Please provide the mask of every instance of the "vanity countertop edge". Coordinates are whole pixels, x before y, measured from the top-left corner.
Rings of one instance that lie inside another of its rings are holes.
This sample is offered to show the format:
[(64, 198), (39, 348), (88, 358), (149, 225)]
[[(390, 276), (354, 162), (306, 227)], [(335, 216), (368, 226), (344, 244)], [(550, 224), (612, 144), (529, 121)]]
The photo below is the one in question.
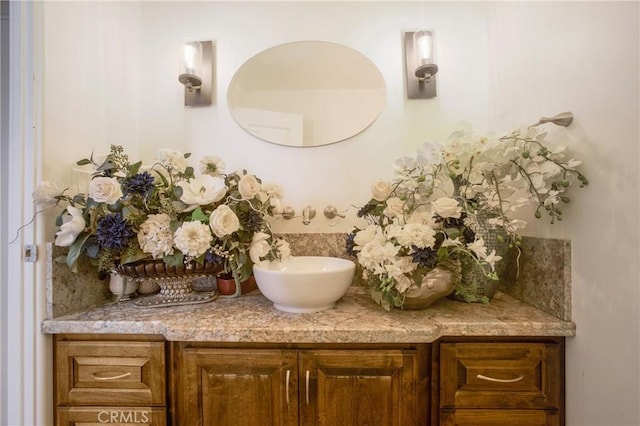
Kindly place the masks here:
[(445, 298), (422, 310), (386, 310), (374, 303), (364, 288), (352, 287), (344, 297), (331, 309), (317, 313), (297, 314), (279, 311), (257, 290), (234, 299), (219, 298), (209, 303), (169, 307), (137, 308), (130, 302), (112, 303), (42, 321), (41, 330), (44, 334), (159, 334), (169, 341), (264, 343), (430, 343), (441, 337), (464, 336), (562, 337), (575, 336), (576, 326), (574, 322), (562, 320), (499, 291), (488, 304), (466, 303)]

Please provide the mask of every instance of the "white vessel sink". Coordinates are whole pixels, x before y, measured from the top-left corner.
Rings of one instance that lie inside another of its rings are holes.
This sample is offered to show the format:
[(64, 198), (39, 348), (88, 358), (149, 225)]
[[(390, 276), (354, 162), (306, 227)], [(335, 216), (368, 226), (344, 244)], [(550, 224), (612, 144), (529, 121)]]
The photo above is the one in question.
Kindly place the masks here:
[(275, 308), (286, 312), (301, 313), (317, 312), (329, 309), (346, 293), (352, 281), (355, 270), (355, 263), (350, 260), (332, 257), (312, 256), (293, 256), (283, 261), (264, 261), (253, 266), (254, 275), (259, 289), (266, 298), (273, 302)]

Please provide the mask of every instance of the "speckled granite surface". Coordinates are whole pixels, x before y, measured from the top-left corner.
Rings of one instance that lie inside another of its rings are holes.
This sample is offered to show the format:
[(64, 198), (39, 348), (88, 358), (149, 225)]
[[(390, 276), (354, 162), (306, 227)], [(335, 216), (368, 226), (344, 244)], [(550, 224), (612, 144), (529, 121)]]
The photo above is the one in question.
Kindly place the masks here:
[(500, 290), (533, 306), (564, 320), (571, 320), (571, 246), (569, 241), (555, 239), (523, 238), (518, 274), (518, 267), (513, 258), (507, 269), (508, 273), (501, 280)]
[(108, 280), (99, 280), (95, 271), (88, 263), (80, 262), (79, 273), (74, 273), (64, 264), (57, 263), (53, 260), (66, 253), (66, 249), (47, 244), (47, 318), (53, 318), (92, 307), (109, 301), (111, 297)]
[[(372, 301), (357, 278), (348, 295), (329, 311), (313, 314), (290, 314), (278, 311), (257, 291), (237, 299), (220, 299), (207, 304), (165, 308), (137, 309), (127, 303), (111, 304), (107, 281), (99, 281), (92, 270), (85, 265), (78, 274), (72, 273), (66, 266), (50, 261), (48, 285), (48, 319), (42, 323), (44, 333), (141, 333), (160, 334), (171, 340), (199, 341), (296, 342), (372, 342), (430, 342), (440, 336), (460, 335), (477, 336), (505, 335), (514, 336), (569, 336), (575, 334), (575, 324), (571, 322), (570, 245), (568, 241), (533, 238), (525, 238), (517, 278), (515, 264), (509, 268), (510, 272), (502, 281), (501, 290), (488, 305), (470, 304), (444, 299), (423, 311), (385, 311)], [(294, 255), (321, 255), (349, 258), (344, 251), (345, 234), (286, 234)], [(61, 249), (49, 247), (49, 260), (62, 253)]]
[(276, 310), (269, 301), (256, 291), (236, 299), (218, 299), (207, 304), (146, 309), (136, 308), (129, 302), (111, 304), (42, 322), (43, 333), (132, 333), (161, 335), (172, 341), (294, 343), (429, 343), (441, 336), (570, 336), (575, 334), (575, 324), (558, 319), (503, 293), (498, 293), (489, 305), (469, 304), (443, 298), (427, 309), (418, 311), (393, 310), (389, 312), (376, 305), (362, 287), (352, 287), (332, 310), (308, 314), (292, 314)]

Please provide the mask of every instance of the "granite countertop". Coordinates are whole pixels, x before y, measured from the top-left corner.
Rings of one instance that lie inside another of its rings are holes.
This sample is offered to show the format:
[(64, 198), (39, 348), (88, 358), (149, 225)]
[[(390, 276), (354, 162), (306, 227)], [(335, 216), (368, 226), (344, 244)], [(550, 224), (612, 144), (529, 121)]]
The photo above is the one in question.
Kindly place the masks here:
[(331, 310), (307, 314), (295, 314), (278, 311), (258, 290), (235, 299), (220, 299), (204, 304), (157, 308), (135, 308), (131, 302), (109, 304), (43, 321), (42, 332), (48, 334), (77, 333), (152, 334), (164, 336), (169, 341), (296, 343), (429, 343), (443, 336), (575, 336), (575, 324), (555, 317), (499, 291), (489, 304), (470, 304), (442, 298), (427, 309), (417, 311), (401, 310), (386, 311), (374, 302), (362, 288), (353, 287)]

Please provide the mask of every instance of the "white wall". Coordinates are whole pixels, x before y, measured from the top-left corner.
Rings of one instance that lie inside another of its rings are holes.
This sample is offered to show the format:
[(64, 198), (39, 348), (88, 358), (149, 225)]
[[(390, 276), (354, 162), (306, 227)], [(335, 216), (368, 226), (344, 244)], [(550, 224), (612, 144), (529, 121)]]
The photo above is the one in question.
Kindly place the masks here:
[[(340, 209), (367, 201), (372, 180), (392, 175), (392, 159), (414, 152), (424, 141), (445, 138), (453, 126), (463, 119), (478, 129), (507, 130), (557, 112), (571, 109), (577, 118), (570, 129), (552, 129), (554, 137), (565, 137), (585, 161), (585, 171), (591, 182), (566, 210), (567, 222), (552, 228), (538, 225), (528, 228), (527, 234), (569, 238), (573, 241), (574, 318), (578, 326), (578, 336), (568, 340), (567, 369), (567, 404), (569, 425), (639, 425), (638, 282), (638, 4), (557, 2), (505, 3), (463, 2), (196, 2), (191, 7), (185, 2), (45, 2), (44, 176), (68, 185), (70, 166), (93, 149), (105, 151), (111, 142), (125, 145), (132, 155), (148, 161), (156, 149), (166, 147), (193, 152), (193, 159), (209, 153), (222, 156), (230, 169), (246, 168), (263, 178), (284, 185), (286, 201), (300, 212), (304, 205), (313, 204), (320, 213), (325, 204), (335, 204)], [(268, 47), (295, 40), (324, 40), (344, 44), (366, 54), (379, 68), (387, 82), (388, 98), (380, 118), (362, 134), (342, 143), (316, 148), (287, 148), (256, 140), (237, 126), (226, 107), (226, 89), (236, 69), (247, 59)], [(216, 41), (216, 103), (209, 108), (184, 109), (182, 88), (177, 82), (177, 54), (182, 39), (210, 39)], [(403, 87), (402, 31), (429, 28), (436, 30), (438, 58), (438, 98), (431, 100), (406, 100)], [(283, 231), (329, 232), (349, 229), (352, 220), (344, 220), (334, 227), (319, 217), (306, 227), (298, 220), (276, 224)]]
[(573, 317), (577, 325), (577, 337), (567, 339), (566, 369), (568, 425), (640, 425), (639, 280), (639, 167), (639, 6), (639, 2), (543, 2), (537, 3), (506, 2), (492, 5), (488, 14), (489, 74), (489, 112), (491, 126), (499, 128), (510, 123), (518, 123), (567, 110), (575, 113), (575, 122), (567, 129), (558, 130), (548, 127), (555, 140), (567, 139), (567, 143), (584, 161), (584, 170), (591, 184), (576, 193), (566, 211), (565, 222), (553, 226), (538, 221), (526, 233), (542, 236), (571, 238), (572, 242), (572, 289)]
[[(111, 144), (121, 144), (136, 157), (139, 138), (140, 49), (140, 2), (43, 2), (44, 83), (43, 134), (45, 157), (42, 174), (63, 188), (72, 186), (72, 168), (78, 160), (89, 157), (94, 150), (97, 154), (107, 153)], [(54, 212), (47, 212), (49, 225), (53, 225)], [(56, 228), (50, 226), (47, 233), (53, 237)]]

